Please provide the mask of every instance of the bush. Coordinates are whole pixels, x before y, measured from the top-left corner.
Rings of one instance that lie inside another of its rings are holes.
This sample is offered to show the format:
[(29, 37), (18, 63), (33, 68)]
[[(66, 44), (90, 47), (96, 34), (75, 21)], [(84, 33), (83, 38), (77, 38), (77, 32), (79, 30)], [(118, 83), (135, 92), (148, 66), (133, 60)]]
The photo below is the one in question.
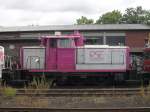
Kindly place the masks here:
[(40, 89), (49, 89), (51, 84), (51, 83), (50, 79), (48, 82), (45, 77), (41, 77), (43, 78), (33, 78), (33, 80), (29, 86), (29, 88)]
[(11, 87), (5, 87), (2, 92), (2, 96), (3, 95), (7, 97), (12, 97), (16, 96), (16, 89), (15, 89)]

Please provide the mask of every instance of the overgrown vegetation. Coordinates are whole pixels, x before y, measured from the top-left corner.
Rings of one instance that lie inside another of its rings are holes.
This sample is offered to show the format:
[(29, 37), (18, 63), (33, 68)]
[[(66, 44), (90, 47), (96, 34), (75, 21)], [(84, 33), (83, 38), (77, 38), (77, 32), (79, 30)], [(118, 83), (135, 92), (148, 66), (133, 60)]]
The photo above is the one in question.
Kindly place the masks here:
[(140, 95), (144, 97), (146, 93), (145, 92), (145, 88), (142, 86), (141, 85), (140, 91)]
[(2, 96), (11, 98), (15, 96), (16, 96), (16, 89), (11, 87), (6, 86), (5, 83), (2, 87), (2, 80), (0, 80), (0, 95), (2, 95)]
[[(10, 105), (20, 106), (23, 107), (47, 107), (52, 106), (59, 107), (63, 106), (64, 107), (77, 107), (81, 105), (86, 107), (87, 106), (97, 106), (108, 105), (112, 106), (112, 107), (123, 103), (126, 106), (135, 106), (150, 105), (150, 94), (147, 94), (148, 90), (150, 90), (150, 85), (145, 88), (142, 84), (141, 86), (141, 90), (139, 94), (140, 95), (128, 96), (118, 96), (116, 97), (115, 95), (107, 97), (98, 97), (94, 96), (90, 97), (86, 97), (86, 92), (84, 97), (51, 97), (48, 99), (37, 97), (39, 98), (32, 96), (16, 96), (16, 89), (15, 89), (11, 87), (6, 87), (8, 86), (2, 87), (1, 85), (2, 93), (3, 93), (2, 95), (6, 97), (2, 97), (1, 98), (1, 99), (4, 103), (7, 96), (9, 98), (15, 103), (11, 104), (10, 102)], [(51, 83), (51, 80), (50, 82), (46, 81), (44, 77), (40, 78), (34, 78), (32, 83), (31, 83), (29, 87), (26, 87), (26, 89), (35, 89), (36, 92), (36, 89), (49, 89), (49, 83)], [(6, 99), (6, 103), (8, 103), (10, 99)], [(114, 102), (112, 105), (111, 102)], [(2, 104), (1, 102), (0, 105)]]
[(15, 100), (14, 98), (16, 106), (20, 106), (23, 107), (21, 106), (28, 107), (48, 107), (48, 99), (33, 98), (32, 97), (24, 96), (23, 96), (17, 96), (16, 98), (15, 96)]
[(0, 78), (0, 96), (2, 93), (2, 80)]
[(15, 96), (16, 96), (16, 89), (11, 87), (4, 87), (3, 89), (2, 87), (2, 92), (1, 92), (3, 96), (11, 98)]
[(32, 89), (49, 89), (51, 87), (52, 83), (53, 80), (47, 80), (44, 76), (42, 77), (38, 78), (40, 77), (36, 78), (33, 78), (33, 80), (29, 85), (27, 88)]

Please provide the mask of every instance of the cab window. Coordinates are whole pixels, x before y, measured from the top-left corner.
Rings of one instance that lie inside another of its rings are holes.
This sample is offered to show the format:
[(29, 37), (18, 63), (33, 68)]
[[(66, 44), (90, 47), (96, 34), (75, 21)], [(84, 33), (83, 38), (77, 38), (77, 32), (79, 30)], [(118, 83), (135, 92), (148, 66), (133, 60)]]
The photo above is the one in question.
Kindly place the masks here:
[(50, 47), (52, 48), (56, 48), (57, 46), (57, 39), (50, 39), (49, 44), (50, 42)]
[(75, 46), (74, 41), (73, 39), (59, 39), (58, 42), (58, 47), (61, 48), (73, 48)]

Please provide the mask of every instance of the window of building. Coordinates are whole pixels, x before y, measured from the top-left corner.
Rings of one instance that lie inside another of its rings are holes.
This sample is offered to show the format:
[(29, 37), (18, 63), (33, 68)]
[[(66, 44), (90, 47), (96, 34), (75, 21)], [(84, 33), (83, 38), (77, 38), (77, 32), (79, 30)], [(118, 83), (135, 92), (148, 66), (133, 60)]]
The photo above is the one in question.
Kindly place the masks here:
[(102, 45), (103, 43), (103, 37), (87, 37), (85, 41), (85, 44), (88, 45)]
[(125, 37), (124, 36), (120, 37), (122, 36), (107, 36), (106, 39), (106, 44), (111, 46), (124, 45), (125, 45)]

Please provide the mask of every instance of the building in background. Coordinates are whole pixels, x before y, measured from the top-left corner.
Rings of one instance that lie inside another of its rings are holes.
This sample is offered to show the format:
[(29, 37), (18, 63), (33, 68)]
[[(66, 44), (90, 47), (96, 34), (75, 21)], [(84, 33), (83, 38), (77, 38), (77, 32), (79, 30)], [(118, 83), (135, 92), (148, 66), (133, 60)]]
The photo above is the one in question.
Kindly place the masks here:
[(54, 35), (55, 31), (59, 31), (63, 34), (70, 34), (74, 32), (75, 31), (79, 31), (85, 38), (85, 43), (87, 44), (91, 44), (104, 45), (104, 44), (116, 46), (119, 45), (125, 45), (130, 47), (131, 49), (131, 53), (134, 54), (141, 54), (143, 49), (145, 45), (145, 39), (147, 39), (149, 35), (150, 31), (150, 26), (145, 25), (141, 24), (101, 24), (99, 25), (60, 25), (40, 26), (27, 26), (7, 27), (0, 27), (0, 45), (5, 47), (5, 55), (10, 55), (17, 58), (19, 55), (19, 51), (20, 47), (25, 46), (29, 46), (38, 45), (40, 44), (39, 37), (45, 35)]

